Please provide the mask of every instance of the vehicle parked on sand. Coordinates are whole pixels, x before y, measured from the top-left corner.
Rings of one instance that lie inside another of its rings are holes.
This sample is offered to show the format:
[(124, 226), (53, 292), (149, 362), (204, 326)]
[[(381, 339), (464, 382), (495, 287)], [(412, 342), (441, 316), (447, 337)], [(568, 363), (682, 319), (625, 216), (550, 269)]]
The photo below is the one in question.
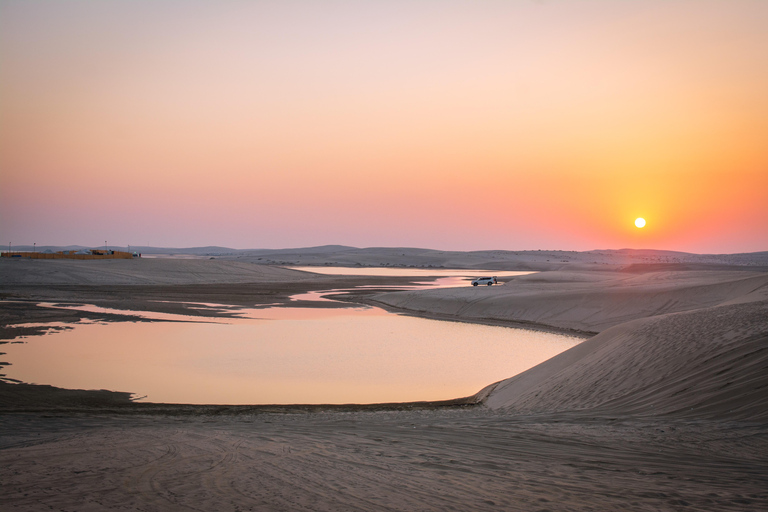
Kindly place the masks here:
[(490, 286), (494, 284), (498, 284), (495, 276), (491, 277), (482, 277), (475, 279), (471, 282), (472, 286), (476, 286), (484, 284)]

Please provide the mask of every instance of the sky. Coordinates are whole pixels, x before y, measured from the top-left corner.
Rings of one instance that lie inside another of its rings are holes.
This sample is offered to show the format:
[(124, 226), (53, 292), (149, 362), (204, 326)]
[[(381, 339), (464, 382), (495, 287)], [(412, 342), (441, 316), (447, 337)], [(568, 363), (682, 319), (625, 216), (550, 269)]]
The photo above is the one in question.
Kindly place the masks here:
[[(768, 2), (735, 0), (584, 1), (530, 0), (481, 1), (423, 0), (352, 1), (72, 0), (64, 1), (0, 0), (0, 247), (12, 244), (114, 246), (281, 248), (336, 244), (356, 246), (412, 246), (446, 250), (525, 249), (576, 250), (634, 248), (709, 253), (768, 251)], [(638, 216), (648, 221), (643, 229), (633, 225)]]

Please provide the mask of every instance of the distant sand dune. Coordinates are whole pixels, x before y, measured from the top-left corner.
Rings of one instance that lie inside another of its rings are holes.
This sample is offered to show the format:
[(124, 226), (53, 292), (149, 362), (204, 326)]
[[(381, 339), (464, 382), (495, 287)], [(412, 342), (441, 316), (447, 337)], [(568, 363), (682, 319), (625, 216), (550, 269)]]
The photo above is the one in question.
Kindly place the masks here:
[(414, 311), (452, 315), (467, 319), (491, 319), (537, 323), (543, 325), (595, 333), (627, 321), (672, 312), (687, 311), (744, 299), (749, 294), (755, 294), (751, 301), (768, 292), (768, 273), (733, 271), (667, 271), (638, 274), (615, 271), (571, 272), (554, 271), (520, 276), (499, 287), (460, 288), (397, 292), (378, 295), (374, 299), (387, 305)]

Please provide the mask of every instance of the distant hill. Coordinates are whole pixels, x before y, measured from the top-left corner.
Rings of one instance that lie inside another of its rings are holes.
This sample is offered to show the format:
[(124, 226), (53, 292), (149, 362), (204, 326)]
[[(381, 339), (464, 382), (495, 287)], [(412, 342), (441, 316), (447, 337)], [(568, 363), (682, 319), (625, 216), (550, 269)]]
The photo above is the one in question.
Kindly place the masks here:
[[(224, 247), (212, 246), (188, 248), (170, 248), (139, 246), (121, 246), (107, 245), (108, 249), (112, 250), (136, 252), (144, 254), (169, 254), (192, 255), (210, 255), (233, 254), (238, 252), (238, 250)], [(62, 251), (89, 249), (104, 249), (105, 245), (95, 246), (83, 246), (79, 245), (59, 246), (12, 246), (10, 250), (22, 252), (31, 251), (35, 250), (41, 252), (48, 250), (55, 252)], [(3, 249), (4, 253), (8, 249)]]
[(731, 268), (768, 269), (768, 252), (728, 255), (702, 255), (671, 251), (621, 249), (617, 250), (598, 250), (581, 252), (544, 250), (530, 251), (491, 250), (466, 252), (458, 251), (444, 251), (420, 248), (388, 247), (358, 248), (343, 246), (323, 246), (319, 247), (292, 249), (237, 251), (224, 257), (260, 264), (317, 266), (407, 267), (426, 268), (467, 268), (509, 270), (554, 270), (564, 268), (603, 268), (636, 269), (643, 266), (675, 265), (681, 269)]
[[(768, 271), (768, 252), (705, 255), (663, 250), (609, 249), (578, 252), (553, 250), (518, 251), (500, 250), (465, 251), (444, 251), (431, 249), (400, 247), (377, 247), (361, 248), (339, 245), (329, 245), (301, 248), (273, 249), (238, 249), (216, 246), (181, 248), (138, 246), (123, 247), (110, 245), (108, 249), (136, 252), (146, 255), (170, 255), (224, 258), (259, 264), (321, 266), (404, 267), (427, 268), (467, 268), (509, 270), (554, 270), (564, 268), (619, 268), (631, 271), (674, 265), (681, 269), (697, 269), (735, 267)], [(38, 252), (103, 248), (71, 245), (67, 246), (36, 246)], [(14, 251), (33, 251), (33, 246), (12, 246)]]

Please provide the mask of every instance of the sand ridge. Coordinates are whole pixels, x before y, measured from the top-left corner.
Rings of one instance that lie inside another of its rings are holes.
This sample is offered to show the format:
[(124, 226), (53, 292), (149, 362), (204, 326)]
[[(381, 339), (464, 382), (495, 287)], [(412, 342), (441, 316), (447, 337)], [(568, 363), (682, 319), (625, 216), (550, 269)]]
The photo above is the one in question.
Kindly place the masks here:
[(636, 320), (610, 328), (570, 351), (559, 355), (533, 369), (501, 382), (488, 391), (486, 403), (491, 408), (504, 408), (516, 412), (552, 412), (568, 410), (610, 411), (617, 415), (650, 415), (768, 421), (768, 321), (768, 299), (743, 305), (725, 305)]
[(515, 277), (502, 286), (393, 292), (371, 297), (377, 302), (405, 310), (456, 316), (465, 319), (490, 319), (519, 321), (595, 333), (623, 322), (671, 312), (691, 310), (737, 300), (754, 293), (756, 299), (768, 291), (768, 272), (718, 271), (655, 271), (639, 274), (620, 271), (551, 271)]
[(567, 411), (609, 411), (616, 415), (706, 417), (761, 421), (768, 419), (768, 352), (768, 273), (717, 271), (656, 271), (641, 273), (627, 271), (572, 272), (558, 271), (520, 276), (495, 289), (466, 288), (380, 294), (373, 299), (400, 308), (466, 317), (516, 320), (600, 333), (587, 341), (519, 375), (489, 386), (476, 395), (486, 406), (515, 413), (547, 413)]

